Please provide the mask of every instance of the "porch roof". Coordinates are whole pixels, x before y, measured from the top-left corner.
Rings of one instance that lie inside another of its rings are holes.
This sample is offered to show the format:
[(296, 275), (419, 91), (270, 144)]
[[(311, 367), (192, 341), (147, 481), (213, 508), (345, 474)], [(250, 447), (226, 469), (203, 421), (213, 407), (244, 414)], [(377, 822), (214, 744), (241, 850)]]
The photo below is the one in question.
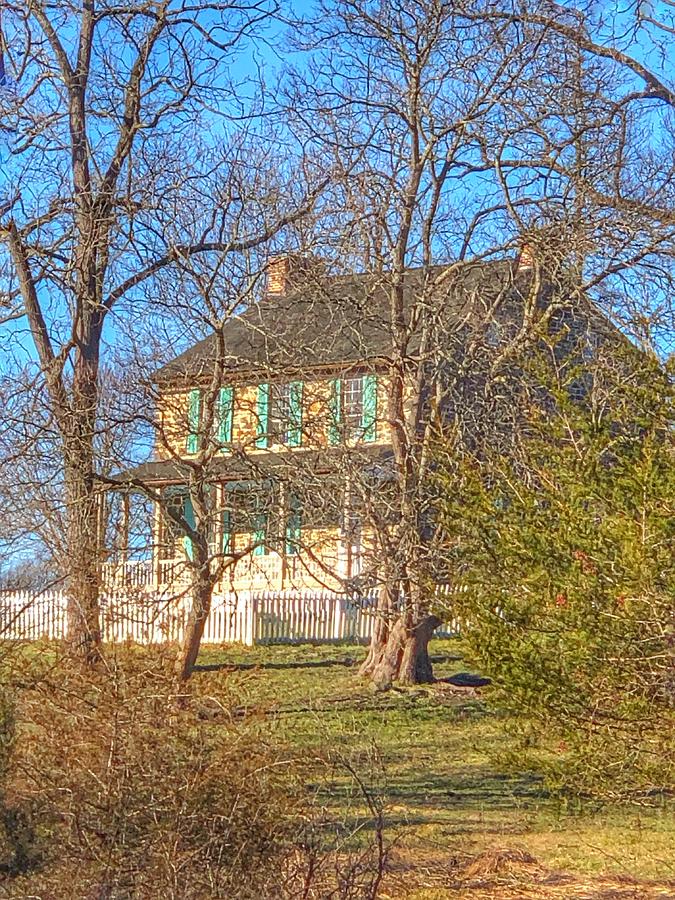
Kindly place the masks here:
[[(203, 466), (206, 480), (216, 482), (236, 480), (256, 481), (271, 477), (289, 480), (296, 480), (315, 475), (358, 471), (387, 480), (393, 477), (393, 450), (389, 447), (363, 445), (355, 448), (334, 447), (317, 450), (295, 450), (287, 453), (271, 452), (218, 456)], [(147, 461), (114, 476), (115, 485), (111, 489), (132, 489), (136, 486), (145, 485), (184, 484), (189, 481), (191, 475), (199, 471), (199, 464), (194, 461), (153, 460)]]

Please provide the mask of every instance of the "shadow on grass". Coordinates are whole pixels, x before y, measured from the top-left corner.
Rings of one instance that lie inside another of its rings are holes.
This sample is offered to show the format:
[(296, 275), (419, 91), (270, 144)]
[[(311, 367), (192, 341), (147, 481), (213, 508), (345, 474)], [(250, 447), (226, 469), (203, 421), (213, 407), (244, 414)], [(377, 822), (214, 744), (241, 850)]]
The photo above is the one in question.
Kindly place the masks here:
[[(405, 695), (400, 699), (387, 699), (389, 695), (362, 693), (328, 697), (318, 699), (309, 704), (276, 705), (271, 707), (255, 707), (256, 714), (262, 713), (272, 719), (280, 719), (287, 717), (312, 715), (318, 717), (326, 714), (333, 719), (345, 715), (352, 719), (359, 715), (366, 717), (379, 716), (380, 718), (399, 714), (405, 716), (406, 720), (402, 727), (408, 726), (411, 715), (423, 720), (422, 724), (427, 724), (430, 717), (437, 716), (440, 710), (460, 721), (494, 716), (481, 701), (467, 700), (461, 696), (453, 697), (451, 703), (433, 706), (429, 705), (420, 706), (415, 699), (408, 700)], [(240, 707), (233, 712), (237, 717), (244, 718), (252, 712), (248, 707)]]
[[(336, 667), (352, 667), (360, 664), (362, 660), (350, 656), (341, 658), (316, 660), (298, 660), (255, 662), (241, 662), (227, 661), (212, 663), (195, 664), (194, 670), (204, 672), (225, 670), (240, 671), (257, 669), (268, 670), (322, 669)], [(445, 654), (431, 657), (432, 663), (456, 662), (463, 659), (462, 654)]]
[[(431, 825), (452, 826), (454, 832), (468, 832), (480, 829), (481, 833), (504, 832), (505, 825), (502, 814), (540, 806), (542, 802), (552, 799), (538, 777), (527, 773), (515, 776), (492, 772), (488, 767), (476, 766), (457, 774), (446, 776), (423, 774), (394, 778), (374, 791), (384, 801), (386, 822), (390, 826)], [(352, 784), (338, 781), (328, 785), (315, 785), (327, 808), (334, 810), (338, 818), (351, 816), (354, 804), (358, 805), (359, 798), (354, 793)], [(492, 813), (498, 816), (493, 827), (482, 817)], [(514, 828), (518, 823), (510, 823)]]
[(353, 667), (361, 661), (351, 657), (346, 657), (341, 659), (273, 662), (250, 662), (242, 663), (230, 662), (199, 664), (194, 666), (195, 671), (211, 671), (228, 670), (239, 671), (256, 669), (265, 670), (312, 669), (339, 667)]
[[(487, 766), (477, 764), (461, 772), (445, 775), (426, 773), (413, 773), (409, 776), (401, 775), (387, 780), (384, 790), (388, 803), (396, 805), (404, 804), (408, 808), (433, 806), (437, 808), (451, 806), (468, 810), (479, 810), (511, 808), (515, 799), (520, 801), (549, 799), (550, 795), (543, 785), (542, 779), (534, 774), (524, 773), (516, 775), (495, 772)], [(350, 795), (351, 785), (337, 781), (330, 785), (330, 798), (339, 803)]]

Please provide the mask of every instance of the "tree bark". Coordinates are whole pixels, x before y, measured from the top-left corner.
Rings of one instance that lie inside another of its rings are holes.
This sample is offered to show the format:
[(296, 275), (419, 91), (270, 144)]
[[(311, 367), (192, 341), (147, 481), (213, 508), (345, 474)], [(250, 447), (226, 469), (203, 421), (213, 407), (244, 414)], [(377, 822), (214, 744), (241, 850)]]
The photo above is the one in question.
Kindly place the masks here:
[(391, 614), (393, 609), (391, 588), (385, 583), (380, 589), (375, 610), (375, 620), (367, 656), (359, 670), (359, 674), (364, 677), (371, 677), (379, 664), (389, 639)]
[(180, 645), (175, 665), (175, 673), (177, 680), (184, 685), (191, 677), (197, 659), (206, 622), (210, 612), (214, 582), (210, 569), (207, 547), (199, 548), (195, 547), (195, 553), (199, 558), (194, 567), (194, 572), (190, 596), (190, 608), (183, 638)]
[(432, 666), (428, 653), (428, 644), (436, 628), (441, 624), (441, 620), (432, 615), (428, 615), (412, 626), (405, 621), (407, 617), (403, 615), (396, 622), (390, 632), (384, 646), (380, 648), (377, 659), (368, 672), (377, 690), (387, 690), (396, 682), (405, 685), (432, 683), (434, 679)]
[(371, 672), (371, 680), (376, 690), (381, 691), (389, 690), (397, 679), (403, 654), (405, 634), (405, 624), (403, 618), (400, 618), (389, 632), (388, 638), (381, 650), (378, 659)]
[(99, 605), (100, 579), (100, 544), (98, 502), (93, 483), (93, 474), (86, 447), (68, 453), (65, 463), (65, 486), (67, 509), (67, 550), (66, 573), (68, 577), (68, 640), (76, 655), (89, 664), (97, 663), (101, 654), (101, 635)]
[(75, 653), (88, 664), (96, 663), (101, 656), (100, 593), (101, 580), (102, 540), (99, 512), (100, 500), (95, 481), (95, 439), (97, 424), (99, 389), (99, 355), (104, 316), (96, 308), (96, 293), (80, 296), (78, 307), (82, 311), (75, 332), (77, 338), (72, 385), (72, 398), (66, 407), (60, 406), (53, 397), (55, 412), (64, 443), (64, 474), (67, 511), (67, 572), (69, 588), (68, 615), (68, 639)]
[(406, 633), (403, 646), (403, 651), (398, 673), (398, 683), (405, 685), (432, 683), (434, 679), (432, 665), (428, 652), (428, 644), (436, 628), (440, 626), (441, 620), (433, 615), (427, 615), (410, 632)]

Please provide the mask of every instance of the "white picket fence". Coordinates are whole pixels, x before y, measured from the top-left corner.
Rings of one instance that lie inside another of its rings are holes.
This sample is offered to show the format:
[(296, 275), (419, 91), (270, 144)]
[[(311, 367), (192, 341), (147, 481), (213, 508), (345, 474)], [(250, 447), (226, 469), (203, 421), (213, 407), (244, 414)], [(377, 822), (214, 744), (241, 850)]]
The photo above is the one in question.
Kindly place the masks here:
[[(237, 643), (246, 644), (364, 642), (370, 639), (374, 623), (375, 596), (360, 597), (358, 602), (346, 596), (326, 591), (244, 592), (214, 595), (203, 638), (205, 644)], [(101, 620), (103, 641), (117, 643), (129, 641), (142, 644), (156, 644), (180, 640), (184, 630), (187, 614), (187, 603), (185, 597), (169, 598), (164, 594), (109, 594), (101, 598)], [(67, 628), (67, 595), (60, 591), (48, 591), (37, 595), (29, 592), (0, 592), (0, 639), (27, 641), (64, 638)], [(448, 637), (458, 634), (457, 624), (450, 622), (436, 631), (437, 636)]]

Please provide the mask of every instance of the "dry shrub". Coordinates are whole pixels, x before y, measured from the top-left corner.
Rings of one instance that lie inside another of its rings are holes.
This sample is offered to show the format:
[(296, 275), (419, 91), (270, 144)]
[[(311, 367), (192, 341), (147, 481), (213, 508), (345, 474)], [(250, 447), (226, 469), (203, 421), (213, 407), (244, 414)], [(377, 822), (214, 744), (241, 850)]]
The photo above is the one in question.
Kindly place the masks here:
[[(374, 748), (367, 760), (359, 759), (359, 769), (349, 758), (338, 752), (332, 751), (317, 758), (302, 760), (308, 768), (307, 776), (314, 778), (315, 798), (311, 816), (306, 820), (300, 836), (284, 860), (278, 897), (282, 900), (372, 900), (378, 896), (393, 844), (385, 840), (385, 828), (382, 801), (374, 784), (383, 775), (378, 751)], [(331, 813), (330, 802), (336, 794), (342, 797), (342, 816), (337, 818)], [(320, 802), (322, 795), (328, 804)]]
[(533, 872), (537, 870), (544, 871), (538, 862), (536, 858), (521, 848), (499, 848), (493, 847), (476, 856), (462, 868), (462, 877), (469, 880), (492, 878), (496, 876), (503, 877), (508, 877), (523, 871)]
[[(11, 897), (88, 898), (99, 900), (242, 898), (279, 897), (375, 897), (378, 874), (370, 872), (370, 854), (362, 850), (353, 861), (333, 842), (331, 853), (314, 838), (322, 831), (300, 780), (304, 766), (264, 741), (259, 725), (236, 721), (224, 674), (196, 680), (188, 703), (178, 702), (168, 663), (161, 655), (128, 651), (93, 675), (63, 662), (50, 671), (23, 672), (13, 711), (4, 704), (5, 761), (0, 865)], [(327, 879), (327, 858), (333, 874)]]

